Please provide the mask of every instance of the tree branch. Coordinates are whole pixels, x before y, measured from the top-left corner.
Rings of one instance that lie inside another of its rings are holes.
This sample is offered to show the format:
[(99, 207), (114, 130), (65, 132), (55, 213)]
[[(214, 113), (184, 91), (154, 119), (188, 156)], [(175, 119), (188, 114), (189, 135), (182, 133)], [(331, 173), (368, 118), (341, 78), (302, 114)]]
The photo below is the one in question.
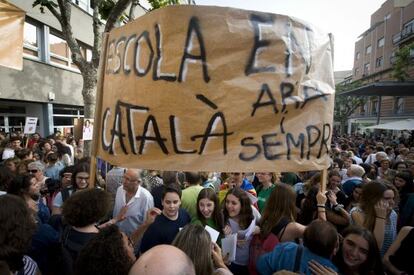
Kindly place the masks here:
[(60, 21), (63, 33), (66, 41), (71, 51), (72, 60), (78, 67), (81, 72), (87, 70), (86, 62), (87, 62), (84, 56), (82, 56), (79, 44), (78, 43), (73, 34), (70, 20), (71, 18), (71, 2), (67, 0), (57, 0), (59, 6), (61, 17), (61, 21)]
[(95, 4), (93, 12), (93, 33), (94, 35), (92, 53), (92, 59), (91, 61), (94, 67), (94, 68), (98, 68), (99, 64), (101, 48), (102, 38), (102, 34), (100, 30), (101, 23), (100, 19), (99, 10), (99, 6), (101, 2), (101, 0), (95, 0)]
[(52, 13), (62, 26), (62, 18), (60, 14), (53, 6), (49, 5), (47, 5), (47, 9)]
[(107, 22), (105, 26), (104, 32), (108, 32), (112, 30), (116, 22), (122, 13), (126, 8), (131, 1), (132, 0), (119, 0), (115, 5), (111, 11), (107, 20)]

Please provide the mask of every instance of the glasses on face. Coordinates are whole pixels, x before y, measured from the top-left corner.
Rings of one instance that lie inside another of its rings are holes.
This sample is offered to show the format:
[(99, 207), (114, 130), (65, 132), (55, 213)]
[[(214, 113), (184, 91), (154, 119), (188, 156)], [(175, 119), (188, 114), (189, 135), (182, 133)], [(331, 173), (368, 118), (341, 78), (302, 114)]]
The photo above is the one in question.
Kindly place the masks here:
[(85, 180), (83, 181), (88, 181), (89, 179), (89, 177), (81, 177), (77, 176), (76, 179), (80, 181)]
[(28, 170), (29, 173), (36, 173), (39, 171), (34, 169), (32, 170)]

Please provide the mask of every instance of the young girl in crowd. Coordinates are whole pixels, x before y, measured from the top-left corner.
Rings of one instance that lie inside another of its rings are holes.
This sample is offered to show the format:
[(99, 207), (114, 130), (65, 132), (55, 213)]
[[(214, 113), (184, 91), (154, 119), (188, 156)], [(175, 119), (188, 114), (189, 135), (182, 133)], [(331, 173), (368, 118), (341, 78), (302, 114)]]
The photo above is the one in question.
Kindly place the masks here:
[[(368, 230), (359, 226), (350, 226), (344, 230), (342, 234), (344, 238), (338, 251), (333, 259), (334, 264), (338, 267), (340, 274), (349, 275), (359, 274), (370, 275), (384, 274), (382, 263), (376, 241), (372, 233)], [(321, 275), (332, 274), (337, 274), (335, 273), (329, 273), (333, 271), (323, 266), (315, 261), (310, 261), (309, 266), (313, 274)]]
[(278, 236), (279, 240), (283, 242), (292, 241), (296, 239), (301, 238), (306, 227), (296, 222), (297, 210), (295, 203), (296, 199), (296, 194), (292, 187), (283, 183), (279, 183), (274, 189), (270, 196), (265, 208), (264, 209), (262, 217), (259, 224), (261, 230), (260, 234), (263, 239), (267, 237), (271, 232)]
[(344, 205), (346, 210), (349, 213), (350, 210), (359, 204), (359, 201), (361, 197), (362, 191), (362, 185), (355, 185), (350, 196), (346, 198), (345, 204)]
[(383, 256), (396, 237), (397, 227), (397, 213), (393, 210), (395, 197), (399, 194), (394, 191), (393, 186), (385, 184), (379, 181), (373, 181), (364, 185), (362, 191), (361, 198), (359, 206), (354, 207), (350, 212), (351, 218), (351, 224), (354, 224), (362, 226), (374, 233), (377, 241), (378, 247), (380, 247), (381, 255)]
[(81, 162), (76, 165), (72, 174), (72, 186), (65, 188), (54, 197), (52, 209), (52, 214), (55, 215), (61, 214), (62, 210), (62, 206), (65, 200), (78, 190), (86, 189), (89, 185), (89, 178), (90, 166), (88, 162)]
[(172, 244), (186, 253), (193, 262), (195, 269), (197, 275), (231, 275), (232, 273), (228, 269), (223, 260), (221, 250), (217, 244), (213, 243), (209, 234), (201, 225), (193, 224), (188, 224), (176, 236)]
[(210, 188), (203, 188), (199, 193), (197, 200), (197, 219), (192, 223), (198, 224), (203, 226), (207, 225), (223, 234), (223, 216), (219, 205), (218, 198), (214, 190)]
[(397, 189), (399, 193), (399, 199), (400, 197), (399, 203), (399, 207), (400, 213), (406, 202), (409, 194), (413, 193), (414, 191), (414, 185), (412, 176), (410, 172), (406, 171), (401, 171), (403, 172), (398, 172), (395, 177), (393, 183), (394, 185)]
[[(246, 234), (250, 226), (254, 226), (256, 224), (256, 220), (254, 216), (250, 200), (247, 194), (243, 190), (238, 187), (235, 187), (228, 191), (224, 200), (224, 207), (223, 212), (225, 225), (224, 232), (227, 235), (236, 233), (238, 242), (237, 246), (235, 259), (228, 268), (235, 274), (241, 274), (239, 275), (249, 274), (247, 266), (249, 261), (249, 246), (252, 236), (247, 236)], [(258, 233), (257, 227), (254, 233)]]

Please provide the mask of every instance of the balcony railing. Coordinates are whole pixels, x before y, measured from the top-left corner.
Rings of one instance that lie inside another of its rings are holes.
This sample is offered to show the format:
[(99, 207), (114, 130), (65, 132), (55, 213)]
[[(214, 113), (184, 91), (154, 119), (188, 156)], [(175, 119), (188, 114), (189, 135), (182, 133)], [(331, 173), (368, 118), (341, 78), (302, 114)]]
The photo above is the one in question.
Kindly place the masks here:
[(414, 34), (414, 27), (413, 23), (410, 24), (404, 27), (404, 29), (400, 32), (394, 35), (393, 36), (392, 38), (393, 44), (397, 44), (403, 40), (404, 40), (410, 37)]

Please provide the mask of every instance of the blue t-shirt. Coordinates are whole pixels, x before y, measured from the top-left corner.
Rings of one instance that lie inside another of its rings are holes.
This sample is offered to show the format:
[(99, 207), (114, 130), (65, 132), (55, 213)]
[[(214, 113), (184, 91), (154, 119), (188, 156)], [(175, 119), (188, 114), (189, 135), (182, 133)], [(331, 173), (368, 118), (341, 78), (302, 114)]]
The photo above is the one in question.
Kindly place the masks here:
[(140, 251), (141, 253), (145, 253), (148, 250), (157, 245), (164, 244), (171, 244), (175, 237), (178, 233), (183, 227), (191, 222), (191, 219), (188, 213), (183, 209), (179, 209), (179, 212), (177, 220), (171, 220), (166, 217), (162, 214), (155, 219), (154, 223), (150, 225), (144, 234), (141, 242)]
[[(294, 271), (295, 260), (296, 258), (296, 252), (299, 245), (293, 242), (285, 242), (277, 245), (272, 252), (263, 255), (258, 259), (257, 264), (257, 270), (259, 274), (264, 275), (269, 275), (273, 274), (278, 271), (283, 270)], [(329, 267), (338, 272), (338, 270), (334, 264), (328, 259), (315, 254), (305, 247), (303, 247), (301, 260), (300, 263), (300, 273), (310, 275), (312, 274), (308, 266), (308, 262), (312, 260), (316, 261), (324, 266)]]

